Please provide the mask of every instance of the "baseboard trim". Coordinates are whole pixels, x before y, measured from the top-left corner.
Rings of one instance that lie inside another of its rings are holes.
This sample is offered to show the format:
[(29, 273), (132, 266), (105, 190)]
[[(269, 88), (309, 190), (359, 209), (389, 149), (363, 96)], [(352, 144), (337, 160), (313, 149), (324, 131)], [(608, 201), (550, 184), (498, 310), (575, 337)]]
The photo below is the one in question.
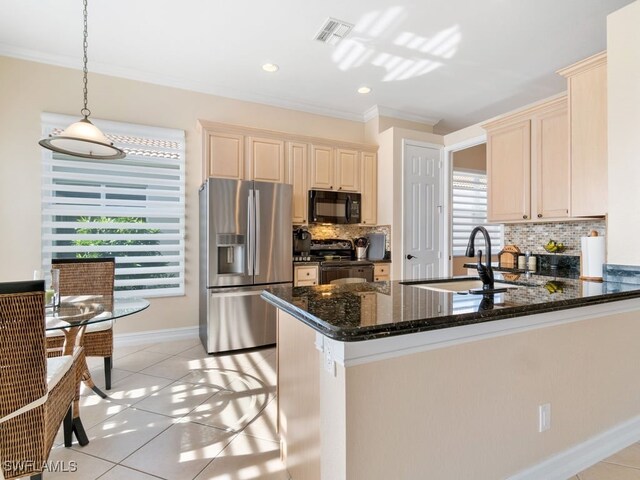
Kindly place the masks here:
[(511, 476), (506, 480), (565, 480), (640, 440), (640, 415), (595, 436), (536, 465)]
[(188, 327), (157, 330), (150, 330), (141, 332), (114, 334), (114, 345), (118, 347), (142, 345), (142, 344), (168, 342), (168, 341), (181, 340), (197, 339), (199, 335), (199, 327), (196, 326), (192, 327)]

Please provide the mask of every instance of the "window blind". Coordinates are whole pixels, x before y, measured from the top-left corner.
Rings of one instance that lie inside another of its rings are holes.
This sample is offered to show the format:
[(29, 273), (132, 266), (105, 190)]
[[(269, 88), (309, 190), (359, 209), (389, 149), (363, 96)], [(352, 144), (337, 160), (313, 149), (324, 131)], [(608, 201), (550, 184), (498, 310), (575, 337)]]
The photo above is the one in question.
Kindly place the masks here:
[[(458, 170), (453, 170), (452, 207), (452, 240), (454, 256), (464, 256), (471, 231), (476, 226), (482, 225), (486, 228), (490, 236), (492, 245), (492, 253), (496, 254), (503, 248), (503, 226), (498, 224), (487, 224), (487, 181), (485, 172), (478, 172)], [(476, 239), (475, 244), (476, 250), (481, 249), (486, 252), (483, 236), (479, 235)]]
[[(95, 160), (67, 156), (43, 149), (42, 194), (42, 241), (43, 265), (47, 268), (53, 258), (116, 257), (115, 296), (140, 295), (147, 297), (184, 294), (185, 167), (185, 140), (183, 131), (97, 120), (91, 119), (114, 144), (126, 152), (126, 158), (121, 160)], [(77, 118), (53, 114), (42, 114), (43, 135), (58, 134)]]

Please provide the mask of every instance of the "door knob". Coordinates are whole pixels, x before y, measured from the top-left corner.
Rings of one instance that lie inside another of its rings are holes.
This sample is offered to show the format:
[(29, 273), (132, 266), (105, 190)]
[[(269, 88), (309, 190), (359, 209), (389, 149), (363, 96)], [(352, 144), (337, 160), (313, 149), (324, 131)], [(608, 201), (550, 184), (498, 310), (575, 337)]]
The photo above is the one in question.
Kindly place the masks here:
[(414, 258), (418, 258), (410, 254), (409, 253), (406, 257), (406, 259), (410, 260)]

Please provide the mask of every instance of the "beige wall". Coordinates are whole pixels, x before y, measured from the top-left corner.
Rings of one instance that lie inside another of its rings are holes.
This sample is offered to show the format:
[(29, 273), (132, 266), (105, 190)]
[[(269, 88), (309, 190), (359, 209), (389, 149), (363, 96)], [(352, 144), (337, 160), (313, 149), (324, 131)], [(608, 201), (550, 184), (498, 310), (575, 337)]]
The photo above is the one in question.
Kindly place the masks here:
[[(196, 326), (198, 312), (197, 280), (198, 276), (197, 192), (201, 181), (201, 145), (196, 128), (197, 118), (362, 143), (364, 139), (364, 124), (183, 90), (89, 73), (89, 104), (95, 118), (186, 130), (186, 296), (152, 299), (151, 306), (146, 312), (117, 322), (116, 333)], [(40, 113), (47, 112), (79, 115), (82, 97), (81, 72), (74, 70), (4, 57), (0, 57), (0, 198), (0, 254), (1, 258), (0, 281), (27, 280), (40, 263), (40, 223), (41, 147), (36, 143), (41, 137)]]
[[(334, 463), (344, 465), (343, 455), (324, 447), (338, 441), (347, 445), (346, 470), (332, 473), (331, 479), (380, 479), (399, 478), (501, 480), (635, 417), (640, 414), (640, 383), (628, 380), (640, 376), (640, 325), (635, 311), (591, 319), (463, 344), (347, 368), (336, 377), (330, 377), (321, 366), (321, 403), (327, 412), (339, 412), (346, 420), (345, 430), (322, 430), (323, 465)], [(551, 403), (551, 429), (538, 433), (538, 405)], [(330, 382), (345, 383), (344, 394), (334, 396), (326, 386)]]
[(637, 240), (640, 236), (640, 152), (640, 50), (640, 37), (637, 32), (640, 21), (640, 1), (636, 1), (608, 16), (607, 31), (608, 107), (608, 200), (609, 210), (607, 226), (607, 262), (613, 264), (640, 265), (640, 251), (637, 247)]
[(475, 170), (478, 171), (486, 171), (487, 166), (486, 157), (486, 142), (478, 145), (454, 152), (452, 154), (454, 170), (456, 168)]

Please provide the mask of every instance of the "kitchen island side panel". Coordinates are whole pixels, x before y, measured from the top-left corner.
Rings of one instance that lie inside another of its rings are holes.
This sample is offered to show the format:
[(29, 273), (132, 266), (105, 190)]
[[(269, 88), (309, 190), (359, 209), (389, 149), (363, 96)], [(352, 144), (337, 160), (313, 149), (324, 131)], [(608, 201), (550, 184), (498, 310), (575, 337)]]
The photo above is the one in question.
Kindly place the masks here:
[[(345, 478), (389, 479), (435, 478), (442, 480), (508, 478), (640, 415), (640, 385), (636, 380), (640, 375), (640, 318), (637, 311), (622, 313), (492, 338), (345, 368), (346, 402), (346, 446), (356, 446), (348, 450)], [(546, 403), (551, 404), (551, 429), (538, 433), (538, 407)], [(323, 463), (333, 461), (326, 453), (323, 449)]]

